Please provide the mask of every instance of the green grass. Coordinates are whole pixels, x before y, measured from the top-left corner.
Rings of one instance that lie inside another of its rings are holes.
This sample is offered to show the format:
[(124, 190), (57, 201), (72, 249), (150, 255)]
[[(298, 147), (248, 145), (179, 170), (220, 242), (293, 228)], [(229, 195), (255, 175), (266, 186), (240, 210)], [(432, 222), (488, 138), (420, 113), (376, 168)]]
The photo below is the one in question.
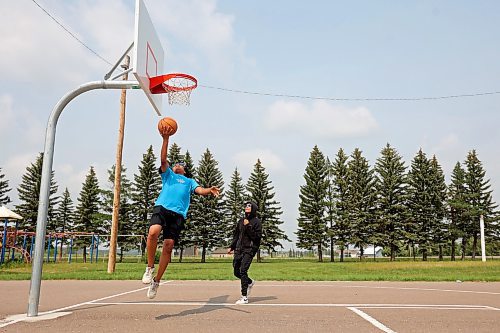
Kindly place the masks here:
[[(380, 261), (349, 261), (342, 263), (318, 262), (312, 259), (266, 259), (261, 263), (253, 262), (249, 274), (257, 280), (294, 281), (457, 281), (500, 281), (500, 260), (490, 260), (485, 263), (479, 261), (431, 261), (427, 262), (417, 261), (398, 261), (394, 262)], [(116, 264), (116, 270), (114, 274), (107, 274), (107, 263), (102, 261), (98, 263), (51, 263), (43, 265), (43, 279), (113, 280), (140, 280), (145, 267), (145, 263), (130, 262)], [(226, 280), (233, 279), (231, 259), (210, 259), (205, 264), (189, 259), (182, 263), (174, 262), (170, 264), (164, 278), (175, 280)], [(31, 265), (10, 263), (0, 267), (0, 280), (26, 280), (31, 278)]]

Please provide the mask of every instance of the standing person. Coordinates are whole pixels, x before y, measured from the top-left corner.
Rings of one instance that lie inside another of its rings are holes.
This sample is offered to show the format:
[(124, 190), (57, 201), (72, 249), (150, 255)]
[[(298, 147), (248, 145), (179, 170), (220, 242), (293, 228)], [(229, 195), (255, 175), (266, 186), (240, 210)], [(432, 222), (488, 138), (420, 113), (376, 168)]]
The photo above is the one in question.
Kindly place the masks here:
[(244, 210), (246, 215), (238, 221), (233, 236), (233, 240), (229, 249), (228, 250), (228, 254), (230, 254), (234, 251), (233, 267), (235, 276), (241, 280), (241, 298), (235, 304), (247, 304), (250, 293), (252, 288), (255, 284), (255, 280), (250, 279), (248, 275), (248, 271), (252, 262), (253, 258), (259, 249), (262, 235), (262, 229), (261, 222), (257, 217), (257, 205), (252, 202), (246, 202)]
[[(185, 221), (190, 203), (190, 197), (193, 192), (200, 195), (208, 195), (219, 196), (219, 190), (217, 187), (203, 188), (193, 179), (185, 177), (185, 163), (180, 161), (175, 161), (171, 170), (167, 158), (167, 154), (169, 138), (173, 131), (169, 126), (161, 133), (163, 140), (161, 154), (161, 166), (159, 170), (162, 180), (162, 189), (155, 203), (150, 223), (147, 240), (147, 259), (148, 263), (142, 279), (143, 284), (150, 284), (149, 288), (147, 292), (147, 297), (151, 299), (156, 296), (160, 281), (167, 267), (171, 260), (171, 253), (175, 243), (179, 241), (179, 235), (184, 226)], [(153, 277), (154, 271), (155, 255), (157, 247), (158, 237), (163, 230), (163, 247), (159, 262), (157, 274)]]

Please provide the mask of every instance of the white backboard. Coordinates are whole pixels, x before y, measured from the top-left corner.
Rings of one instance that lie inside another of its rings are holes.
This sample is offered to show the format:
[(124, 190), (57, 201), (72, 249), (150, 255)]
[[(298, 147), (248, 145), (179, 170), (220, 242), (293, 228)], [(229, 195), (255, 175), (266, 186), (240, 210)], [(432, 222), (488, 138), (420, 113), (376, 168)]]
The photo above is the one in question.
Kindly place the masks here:
[(164, 50), (155, 29), (143, 0), (136, 0), (135, 17), (135, 29), (133, 55), (133, 73), (152, 105), (158, 115), (161, 116), (162, 112), (162, 94), (151, 94), (149, 88), (149, 78), (164, 74), (163, 70), (164, 60)]

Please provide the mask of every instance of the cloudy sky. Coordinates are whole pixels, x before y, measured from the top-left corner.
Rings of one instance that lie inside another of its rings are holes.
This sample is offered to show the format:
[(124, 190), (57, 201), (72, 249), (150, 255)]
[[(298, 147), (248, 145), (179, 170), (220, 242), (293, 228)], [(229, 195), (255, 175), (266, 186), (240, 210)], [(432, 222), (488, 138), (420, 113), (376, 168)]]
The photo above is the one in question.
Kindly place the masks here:
[[(500, 159), (498, 144), (500, 140), (500, 94), (458, 98), (378, 101), (369, 99), (389, 98), (400, 99), (500, 92), (500, 4), (496, 1), (313, 1), (230, 1), (202, 0), (164, 1), (144, 0), (165, 50), (165, 72), (187, 72), (197, 77), (200, 86), (192, 95), (190, 107), (164, 105), (163, 115), (176, 118), (180, 128), (172, 141), (189, 150), (197, 162), (207, 147), (214, 153), (227, 182), (237, 166), (246, 181), (256, 161), (259, 157), (270, 176), (283, 209), (284, 230), (295, 240), (299, 187), (304, 183), (303, 174), (310, 151), (316, 145), (331, 159), (342, 146), (349, 155), (358, 146), (372, 165), (387, 142), (396, 147), (408, 165), (420, 147), (429, 155), (435, 154), (443, 167), (448, 179), (454, 163), (464, 160), (470, 149), (476, 149), (492, 183), (496, 201), (500, 192)], [(9, 182), (13, 204), (18, 203), (16, 189), (26, 168), (44, 148), (45, 127), (52, 108), (65, 93), (88, 81), (101, 80), (129, 45), (133, 39), (135, 0), (82, 1), (36, 0), (40, 5), (74, 35), (105, 60), (90, 51), (71, 36), (32, 1), (0, 1), (0, 74), (0, 166)], [(95, 167), (103, 187), (107, 177), (106, 171), (115, 163), (120, 94), (119, 90), (96, 90), (79, 96), (66, 107), (58, 123), (54, 160), (55, 175), (61, 191), (67, 186), (75, 202), (90, 165)], [(156, 129), (158, 117), (140, 90), (128, 90), (123, 160), (130, 180), (149, 145), (158, 152), (161, 141)], [(215, 88), (262, 93), (252, 94), (227, 91)]]

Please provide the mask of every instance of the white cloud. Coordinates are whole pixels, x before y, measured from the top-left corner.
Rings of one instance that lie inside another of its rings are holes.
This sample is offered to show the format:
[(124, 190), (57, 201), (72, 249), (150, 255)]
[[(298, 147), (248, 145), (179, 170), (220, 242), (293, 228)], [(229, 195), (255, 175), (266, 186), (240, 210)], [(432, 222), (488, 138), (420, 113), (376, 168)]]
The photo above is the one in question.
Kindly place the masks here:
[[(0, 31), (3, 37), (0, 46), (0, 52), (2, 56), (2, 62), (0, 62), (0, 70), (4, 76), (13, 80), (31, 82), (37, 81), (46, 84), (55, 78), (68, 78), (71, 74), (69, 65), (79, 52), (77, 47), (71, 46), (72, 41), (61, 32), (61, 28), (31, 2), (1, 2), (0, 11), (7, 13), (0, 22)], [(79, 69), (72, 74), (77, 75), (81, 70)]]
[(357, 137), (366, 135), (379, 128), (377, 122), (368, 109), (364, 107), (349, 108), (340, 106), (335, 106), (323, 101), (316, 101), (309, 106), (295, 101), (277, 101), (269, 107), (265, 116), (264, 123), (268, 129), (273, 130), (299, 133), (308, 136), (332, 138), (333, 137)]
[[(0, 64), (0, 71), (5, 79), (26, 82), (37, 82), (43, 87), (59, 85), (73, 87), (89, 80), (101, 79), (106, 72), (111, 67), (82, 45), (32, 2), (21, 2), (0, 2), (0, 12), (10, 13), (0, 21), (0, 33), (3, 37), (0, 46), (2, 57)], [(192, 1), (169, 1), (145, 2), (166, 52), (166, 69), (170, 71), (181, 70), (173, 67), (189, 64), (201, 68), (208, 68), (223, 80), (231, 77), (236, 65), (254, 67), (254, 60), (244, 57), (244, 42), (236, 40), (234, 28), (235, 16), (218, 11), (216, 0), (194, 0)], [(134, 20), (134, 6), (129, 2), (121, 0), (112, 1), (91, 1), (63, 2), (51, 1), (41, 4), (51, 15), (79, 39), (109, 62), (114, 63), (133, 40)]]
[[(430, 159), (434, 154), (442, 167), (447, 181), (449, 181), (454, 168), (457, 162), (461, 163), (462, 167), (465, 167), (464, 162), (468, 153), (472, 148), (456, 133), (451, 132), (437, 139), (433, 140), (427, 136), (424, 140), (424, 143), (421, 145), (423, 150)], [(496, 173), (500, 161), (495, 154), (488, 156), (482, 161), (486, 164), (491, 163), (492, 167), (486, 168), (488, 173), (487, 178)], [(481, 144), (478, 149), (481, 150)]]
[(5, 94), (0, 96), (0, 140), (4, 142), (8, 141), (15, 144), (28, 143), (32, 147), (40, 147), (40, 138), (44, 138), (44, 131), (45, 127), (43, 123), (35, 117), (31, 116), (28, 111), (23, 108), (18, 106), (18, 103), (14, 105), (14, 99), (12, 95)]
[(7, 176), (5, 177), (9, 182), (9, 186), (12, 190), (8, 194), (13, 202), (10, 204), (17, 204), (17, 196), (18, 194), (16, 190), (21, 182), (23, 174), (26, 172), (26, 168), (36, 161), (37, 153), (30, 153), (26, 153), (15, 155), (10, 156), (4, 163), (2, 167), (2, 172)]
[[(15, 81), (35, 83), (40, 87), (53, 87), (59, 85), (72, 87), (90, 80), (101, 79), (110, 66), (100, 59), (76, 40), (32, 2), (21, 2), (0, 2), (0, 11), (6, 13), (0, 21), (0, 34), (2, 34), (0, 71), (3, 77)], [(110, 62), (113, 63), (133, 40), (133, 11), (120, 1), (63, 3), (57, 2), (42, 3), (43, 7), (79, 39)]]
[(167, 27), (169, 31), (175, 32), (177, 36), (197, 44), (202, 48), (206, 50), (215, 50), (222, 46), (226, 46), (232, 43), (233, 39), (233, 30), (232, 26), (234, 21), (234, 16), (224, 14), (217, 11), (217, 2), (213, 0), (197, 0), (193, 1), (166, 1), (162, 2), (164, 10), (159, 13), (155, 11), (150, 14), (158, 18), (157, 25)]
[[(89, 2), (83, 1), (75, 2), (78, 6), (72, 14), (79, 24), (76, 29), (87, 34), (86, 38), (88, 43), (93, 46), (93, 49), (98, 51), (100, 55), (112, 63), (117, 60), (131, 43), (134, 37), (134, 12), (135, 6), (130, 7), (123, 1), (111, 1)], [(111, 67), (96, 57), (89, 53), (90, 57), (107, 67)]]
[(434, 154), (444, 170), (446, 175), (449, 175), (457, 162), (461, 162), (465, 157), (464, 152), (466, 151), (466, 147), (463, 146), (457, 134), (453, 133), (449, 133), (434, 144), (429, 146), (429, 140), (427, 137), (425, 140), (426, 144), (422, 145), (424, 152), (426, 152), (430, 159)]
[(69, 164), (62, 164), (64, 165), (55, 166), (54, 170), (57, 170), (56, 177), (61, 180), (57, 183), (60, 184), (59, 193), (63, 193), (67, 187), (74, 202), (76, 202), (86, 177), (89, 171), (89, 168), (85, 168), (75, 171), (73, 165)]
[(38, 155), (35, 153), (26, 153), (12, 156), (6, 161), (5, 165), (5, 169), (9, 174), (14, 175), (18, 174), (21, 179), (21, 175), (31, 163), (34, 163), (36, 158)]
[(93, 166), (97, 176), (99, 185), (101, 189), (110, 189), (109, 187), (107, 169), (94, 162), (92, 162), (87, 165), (76, 167), (72, 164), (68, 163), (58, 164), (60, 165), (54, 165), (53, 169), (56, 170), (55, 176), (57, 181), (60, 186), (57, 193), (62, 194), (67, 186), (74, 203), (78, 198), (83, 185), (90, 170), (90, 166)]
[(247, 167), (253, 169), (253, 167), (259, 158), (266, 170), (282, 170), (284, 167), (284, 163), (281, 158), (269, 149), (253, 149), (239, 152), (233, 156), (233, 160), (236, 165)]

